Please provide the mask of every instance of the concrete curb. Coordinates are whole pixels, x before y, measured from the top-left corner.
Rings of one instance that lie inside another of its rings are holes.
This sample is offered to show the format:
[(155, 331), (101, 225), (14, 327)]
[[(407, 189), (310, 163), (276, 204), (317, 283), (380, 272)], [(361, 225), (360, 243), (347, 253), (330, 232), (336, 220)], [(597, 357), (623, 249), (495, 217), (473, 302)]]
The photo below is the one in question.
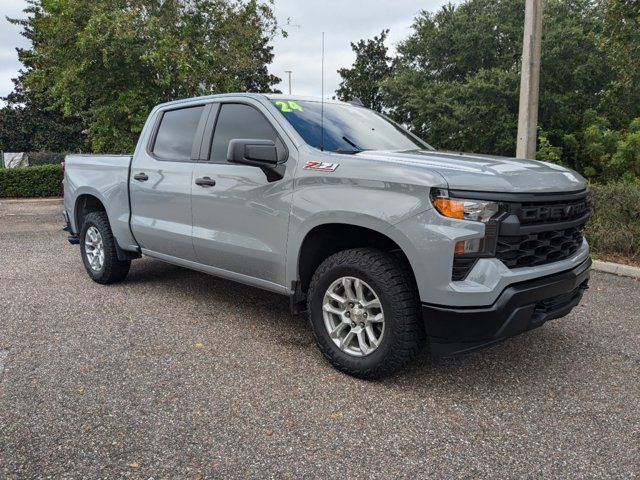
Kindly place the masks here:
[(613, 274), (620, 276), (629, 277), (640, 281), (640, 267), (633, 266), (614, 263), (594, 260), (592, 266), (592, 270)]
[(25, 204), (32, 203), (43, 203), (54, 204), (63, 202), (63, 197), (44, 197), (42, 198), (0, 198), (0, 204), (14, 204), (21, 203)]

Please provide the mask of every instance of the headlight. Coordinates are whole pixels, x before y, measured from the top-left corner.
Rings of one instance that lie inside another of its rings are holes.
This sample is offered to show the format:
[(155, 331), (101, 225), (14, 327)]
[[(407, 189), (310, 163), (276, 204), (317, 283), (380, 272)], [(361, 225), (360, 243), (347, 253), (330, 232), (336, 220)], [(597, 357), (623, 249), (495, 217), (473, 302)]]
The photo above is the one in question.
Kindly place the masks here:
[(479, 200), (455, 198), (450, 198), (448, 192), (442, 189), (434, 189), (431, 196), (433, 204), (439, 213), (447, 217), (451, 218), (482, 222), (486, 223), (500, 211), (500, 205), (496, 202)]

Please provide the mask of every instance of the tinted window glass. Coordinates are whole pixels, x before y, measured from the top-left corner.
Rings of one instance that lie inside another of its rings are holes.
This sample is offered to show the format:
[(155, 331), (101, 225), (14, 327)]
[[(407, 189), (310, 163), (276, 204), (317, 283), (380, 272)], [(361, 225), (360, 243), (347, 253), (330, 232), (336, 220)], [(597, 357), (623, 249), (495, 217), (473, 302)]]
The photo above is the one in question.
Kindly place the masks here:
[(193, 142), (197, 127), (204, 107), (200, 106), (168, 111), (164, 112), (156, 137), (153, 149), (153, 153), (160, 158), (170, 160), (189, 160), (191, 156)]
[(228, 143), (233, 139), (250, 139), (271, 140), (275, 142), (278, 149), (279, 153), (283, 150), (283, 145), (274, 129), (264, 116), (257, 110), (250, 106), (242, 104), (222, 104), (218, 117), (213, 138), (210, 157), (212, 161), (219, 163), (225, 163), (227, 160)]
[[(390, 150), (397, 151), (423, 149), (431, 149), (428, 145), (376, 112), (365, 108), (346, 104), (326, 103), (322, 106), (320, 102), (306, 101), (273, 100), (272, 101), (296, 130), (310, 146), (330, 151)], [(322, 123), (324, 123), (324, 139), (323, 132)]]

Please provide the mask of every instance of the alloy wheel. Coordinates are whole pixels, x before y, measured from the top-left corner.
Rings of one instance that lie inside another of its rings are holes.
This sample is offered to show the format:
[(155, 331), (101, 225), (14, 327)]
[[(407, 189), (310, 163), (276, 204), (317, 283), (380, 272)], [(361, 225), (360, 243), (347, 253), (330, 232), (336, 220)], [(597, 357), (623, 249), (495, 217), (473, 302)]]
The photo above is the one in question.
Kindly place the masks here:
[(384, 312), (379, 298), (375, 291), (365, 282), (358, 278), (346, 276), (337, 279), (329, 287), (325, 293), (322, 306), (324, 323), (331, 339), (343, 352), (355, 357), (362, 357), (373, 353), (381, 344), (385, 328)]

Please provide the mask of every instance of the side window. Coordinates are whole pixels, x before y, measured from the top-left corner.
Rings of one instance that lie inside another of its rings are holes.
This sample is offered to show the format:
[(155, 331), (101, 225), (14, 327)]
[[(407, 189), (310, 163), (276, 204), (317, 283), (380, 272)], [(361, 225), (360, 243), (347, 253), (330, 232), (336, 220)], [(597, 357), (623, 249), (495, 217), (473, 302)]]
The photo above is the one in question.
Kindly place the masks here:
[(210, 160), (216, 163), (226, 163), (228, 146), (231, 139), (252, 139), (271, 140), (275, 142), (279, 153), (284, 151), (284, 146), (277, 134), (275, 130), (265, 117), (256, 109), (248, 105), (242, 104), (223, 104), (220, 109), (214, 132), (210, 156)]
[(193, 143), (196, 132), (204, 106), (198, 106), (166, 111), (164, 112), (157, 132), (152, 152), (161, 159), (168, 160), (190, 160)]

